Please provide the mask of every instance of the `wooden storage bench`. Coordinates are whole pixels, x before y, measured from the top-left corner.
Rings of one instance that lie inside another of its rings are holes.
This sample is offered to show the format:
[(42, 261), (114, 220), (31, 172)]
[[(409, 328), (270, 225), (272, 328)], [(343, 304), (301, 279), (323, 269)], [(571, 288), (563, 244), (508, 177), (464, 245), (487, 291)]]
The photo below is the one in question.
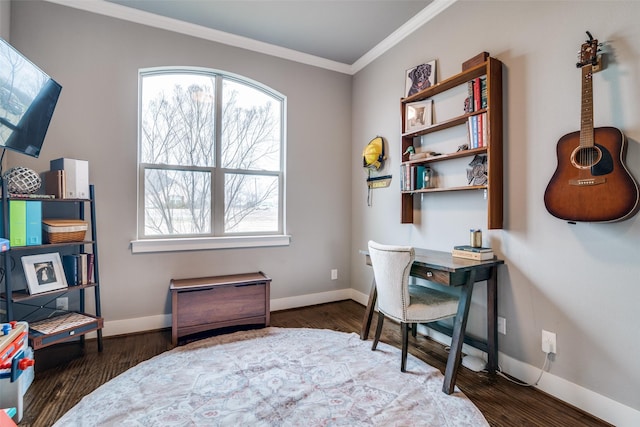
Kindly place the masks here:
[(172, 344), (177, 346), (179, 338), (200, 332), (231, 326), (261, 324), (268, 327), (270, 323), (270, 285), (271, 279), (261, 272), (242, 274), (184, 279), (171, 279), (170, 289), (172, 296)]

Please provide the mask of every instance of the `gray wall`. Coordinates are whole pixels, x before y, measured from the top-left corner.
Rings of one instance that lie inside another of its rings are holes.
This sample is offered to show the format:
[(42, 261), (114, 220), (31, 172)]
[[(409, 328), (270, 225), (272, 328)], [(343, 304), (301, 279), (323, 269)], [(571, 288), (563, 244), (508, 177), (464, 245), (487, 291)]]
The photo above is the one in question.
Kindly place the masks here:
[[(594, 76), (595, 126), (618, 126), (628, 137), (627, 165), (636, 179), (640, 179), (640, 53), (639, 2), (484, 2), (458, 2), (355, 76), (353, 102), (352, 193), (352, 286), (363, 293), (369, 289), (372, 273), (354, 249), (365, 248), (368, 239), (450, 251), (453, 245), (468, 242), (468, 229), (483, 227), (485, 244), (490, 244), (506, 264), (499, 272), (499, 314), (507, 319), (507, 335), (500, 335), (499, 349), (503, 354), (533, 366), (542, 366), (541, 329), (557, 333), (557, 353), (549, 372), (635, 409), (640, 409), (640, 382), (638, 326), (638, 302), (640, 298), (640, 215), (619, 223), (570, 225), (547, 214), (542, 196), (556, 166), (555, 147), (560, 136), (579, 129), (580, 109), (580, 71), (576, 68), (577, 54), (586, 37), (585, 29), (607, 44), (609, 68)], [(399, 100), (403, 93), (404, 70), (435, 58), (438, 62), (438, 80), (459, 73), (462, 62), (485, 50), (504, 62), (505, 136), (505, 230), (487, 231), (481, 193), (423, 195), (422, 208), (414, 225), (401, 225), (397, 178), (400, 160), (400, 130)], [(391, 188), (375, 190), (373, 207), (367, 207), (363, 173), (359, 166), (361, 150), (366, 141), (377, 134), (387, 137), (390, 148), (385, 172), (395, 175)], [(470, 330), (483, 337), (484, 285), (477, 288), (471, 313)]]
[(2, 0), (0, 3), (0, 36), (6, 40), (8, 40), (10, 36), (10, 20), (11, 2)]
[[(353, 288), (355, 296), (368, 293), (372, 273), (357, 251), (370, 239), (448, 250), (454, 245), (468, 240), (468, 228), (485, 227), (482, 195), (452, 194), (425, 196), (415, 225), (399, 224), (400, 199), (397, 188), (400, 138), (399, 102), (405, 69), (434, 58), (438, 60), (438, 80), (458, 72), (463, 61), (485, 50), (504, 62), (505, 118), (505, 230), (484, 231), (485, 239), (506, 262), (499, 275), (499, 313), (507, 319), (507, 336), (500, 336), (501, 364), (515, 359), (531, 366), (541, 366), (540, 329), (557, 332), (558, 351), (549, 373), (636, 409), (640, 409), (636, 305), (640, 297), (640, 215), (621, 223), (569, 225), (548, 215), (541, 199), (555, 167), (555, 144), (563, 134), (579, 129), (580, 75), (575, 67), (576, 55), (588, 29), (609, 47), (611, 61), (607, 70), (594, 76), (595, 126), (614, 125), (628, 136), (627, 164), (636, 178), (640, 178), (640, 106), (639, 102), (640, 30), (635, 20), (640, 14), (640, 2), (457, 2), (441, 15), (353, 77), (47, 3), (14, 1), (11, 13), (11, 42), (60, 82), (64, 88), (40, 160), (9, 153), (9, 163), (46, 171), (49, 159), (65, 156), (90, 160), (91, 181), (96, 185), (101, 256), (103, 311), (108, 324), (120, 323), (133, 330), (144, 319), (166, 316), (169, 312), (167, 287), (171, 278), (262, 269), (273, 278), (272, 297), (280, 300)], [(288, 96), (287, 225), (293, 237), (291, 247), (132, 255), (128, 247), (136, 233), (136, 130), (137, 68), (162, 65), (194, 65), (226, 70), (261, 81)], [(395, 175), (390, 188), (374, 190), (372, 207), (367, 207), (365, 173), (361, 166), (361, 149), (376, 134), (387, 138), (390, 157), (383, 172)], [(482, 336), (485, 288), (476, 287), (470, 321), (471, 331)], [(339, 281), (329, 281), (331, 267), (340, 269)]]
[[(11, 42), (64, 87), (39, 159), (9, 153), (9, 166), (22, 165), (40, 171), (48, 170), (50, 158), (69, 157), (89, 160), (90, 180), (96, 187), (101, 279), (102, 308), (106, 323), (105, 333), (134, 330), (138, 327), (163, 326), (170, 311), (168, 287), (171, 279), (262, 270), (272, 278), (272, 300), (350, 288), (349, 242), (350, 218), (345, 208), (350, 202), (351, 77), (346, 75), (198, 39), (44, 2), (13, 2), (11, 14)], [(131, 254), (128, 243), (136, 238), (137, 120), (137, 73), (139, 68), (167, 65), (184, 65), (214, 68), (242, 75), (263, 83), (288, 96), (286, 199), (287, 232), (293, 237), (289, 247), (198, 251), (173, 253)], [(330, 280), (331, 268), (339, 269), (339, 280)]]

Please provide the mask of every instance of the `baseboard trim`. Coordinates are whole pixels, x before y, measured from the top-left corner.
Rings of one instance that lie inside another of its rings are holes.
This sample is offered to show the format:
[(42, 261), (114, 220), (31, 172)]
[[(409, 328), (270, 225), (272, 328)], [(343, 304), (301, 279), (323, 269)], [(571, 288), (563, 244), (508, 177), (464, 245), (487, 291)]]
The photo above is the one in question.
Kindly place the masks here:
[[(342, 289), (338, 290), (270, 300), (271, 311), (277, 311), (351, 299), (366, 305), (368, 297), (363, 294), (352, 289)], [(131, 319), (108, 321), (104, 321), (103, 336), (111, 336), (129, 334), (172, 327), (171, 326), (171, 314), (165, 314), (163, 315), (150, 316)], [(90, 338), (96, 338), (95, 333), (87, 335)]]
[[(595, 416), (605, 421), (620, 427), (640, 425), (640, 411), (622, 404), (548, 372), (545, 372), (536, 388), (546, 393)], [(366, 306), (368, 299), (368, 295), (353, 289), (343, 289), (332, 291), (270, 300), (271, 311), (277, 311), (344, 300), (351, 299)], [(167, 314), (131, 319), (104, 322), (103, 336), (110, 336), (128, 334), (160, 329), (171, 327), (171, 314)], [(540, 372), (540, 368), (525, 363), (499, 352), (499, 363), (502, 371), (525, 382), (535, 381)], [(445, 345), (450, 345), (452, 339), (448, 336), (421, 326), (419, 332)], [(486, 353), (465, 344), (462, 352), (486, 359)], [(95, 339), (95, 332), (87, 336)]]
[[(640, 425), (640, 411), (634, 409), (555, 375), (546, 371), (542, 376), (536, 388), (560, 400), (607, 422), (619, 427)], [(530, 365), (513, 358), (499, 351), (498, 358), (500, 367), (503, 372), (525, 383), (532, 383), (539, 377), (541, 368)], [(451, 345), (451, 337), (420, 325), (418, 332), (446, 346)], [(463, 343), (463, 353), (483, 358), (486, 362), (487, 353)], [(544, 361), (541, 357), (541, 367)]]
[[(568, 381), (549, 372), (544, 372), (536, 388), (607, 422), (619, 427), (640, 425), (640, 411), (620, 403), (574, 383)], [(504, 372), (524, 381), (534, 382), (540, 373), (540, 367), (533, 366), (512, 358), (500, 352), (499, 356), (500, 366)]]
[(288, 309), (320, 304), (350, 299), (352, 298), (353, 289), (343, 289), (338, 290), (284, 298), (270, 300), (271, 311), (279, 311)]

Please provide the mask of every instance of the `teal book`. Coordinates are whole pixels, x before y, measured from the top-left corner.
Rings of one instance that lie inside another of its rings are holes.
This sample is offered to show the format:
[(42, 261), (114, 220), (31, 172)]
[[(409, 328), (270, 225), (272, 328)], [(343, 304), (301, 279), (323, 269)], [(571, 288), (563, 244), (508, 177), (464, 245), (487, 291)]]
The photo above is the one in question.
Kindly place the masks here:
[(38, 201), (26, 200), (26, 246), (42, 245), (42, 202)]
[(9, 238), (11, 247), (26, 246), (26, 200), (11, 200), (9, 203)]
[(424, 178), (425, 166), (417, 166), (416, 169), (416, 189), (421, 189), (425, 188), (424, 183)]

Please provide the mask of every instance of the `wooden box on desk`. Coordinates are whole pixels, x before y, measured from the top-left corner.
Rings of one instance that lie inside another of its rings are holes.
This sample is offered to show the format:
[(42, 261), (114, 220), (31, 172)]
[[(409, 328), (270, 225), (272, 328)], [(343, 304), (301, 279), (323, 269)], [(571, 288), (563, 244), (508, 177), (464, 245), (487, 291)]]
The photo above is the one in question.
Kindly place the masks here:
[(270, 326), (270, 285), (271, 279), (261, 272), (243, 274), (171, 280), (170, 290), (172, 294), (172, 344), (177, 346), (179, 338), (201, 332), (225, 327), (243, 325), (258, 325)]

